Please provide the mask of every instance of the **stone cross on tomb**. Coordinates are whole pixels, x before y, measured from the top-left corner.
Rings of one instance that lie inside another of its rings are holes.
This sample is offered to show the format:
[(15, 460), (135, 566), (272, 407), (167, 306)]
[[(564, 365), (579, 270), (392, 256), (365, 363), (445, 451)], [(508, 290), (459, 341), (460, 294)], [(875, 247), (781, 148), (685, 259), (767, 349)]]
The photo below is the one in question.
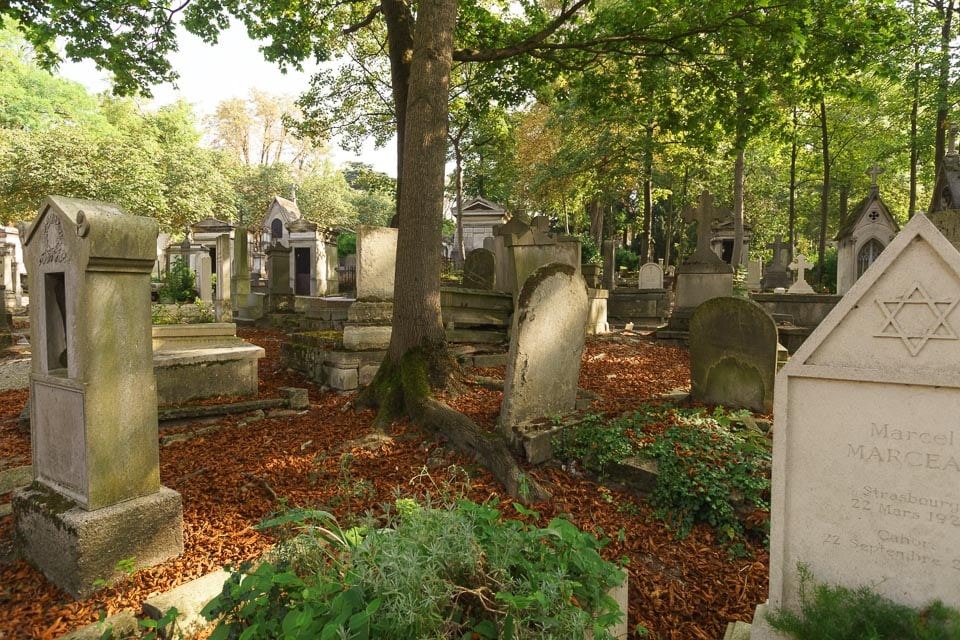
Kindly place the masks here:
[(688, 223), (697, 222), (697, 246), (695, 252), (688, 260), (694, 262), (711, 262), (719, 259), (710, 247), (710, 233), (712, 223), (717, 220), (723, 220), (733, 215), (726, 207), (714, 205), (714, 195), (705, 190), (701, 193), (697, 207), (689, 206), (682, 212), (682, 219)]
[(875, 188), (878, 186), (877, 179), (879, 175), (886, 171), (882, 168), (881, 169), (875, 161), (872, 166), (866, 171), (866, 175), (870, 176), (872, 180), (871, 186)]
[(805, 271), (814, 267), (813, 263), (809, 262), (804, 254), (798, 254), (794, 262), (790, 263), (789, 268), (797, 272), (797, 278), (795, 283), (789, 289), (788, 293), (815, 293), (806, 281), (805, 276)]
[(772, 249), (773, 255), (771, 263), (771, 268), (786, 271), (786, 261), (784, 257), (785, 249), (786, 248), (785, 244), (778, 235), (773, 242), (766, 245), (767, 248)]

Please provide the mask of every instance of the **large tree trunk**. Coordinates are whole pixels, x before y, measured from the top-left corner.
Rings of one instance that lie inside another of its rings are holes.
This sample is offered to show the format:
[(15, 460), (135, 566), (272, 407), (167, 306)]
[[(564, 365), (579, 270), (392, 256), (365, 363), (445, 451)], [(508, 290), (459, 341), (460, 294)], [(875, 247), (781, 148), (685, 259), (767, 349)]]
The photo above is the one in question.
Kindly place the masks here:
[(387, 28), (387, 41), (391, 72), (391, 81), (396, 121), (397, 149), (397, 168), (396, 195), (398, 203), (402, 192), (403, 176), (403, 158), (405, 137), (406, 115), (411, 61), (413, 49), (413, 38), (414, 20), (408, 4), (402, 0), (381, 0), (381, 9)]
[(745, 176), (744, 161), (745, 152), (741, 146), (735, 160), (733, 190), (733, 250), (730, 264), (736, 269), (741, 265), (744, 230), (744, 186)]
[(826, 246), (830, 188), (830, 173), (829, 138), (825, 98), (821, 98), (819, 112), (821, 133), (823, 176), (820, 209), (820, 223), (818, 247), (817, 283), (820, 288), (823, 284), (823, 264)]
[(453, 145), (455, 156), (456, 203), (457, 212), (456, 217), (457, 245), (456, 249), (458, 253), (461, 268), (465, 261), (465, 246), (463, 234), (463, 219), (462, 215), (463, 207), (463, 156), (460, 145), (459, 139), (453, 141)]
[[(920, 93), (920, 73), (921, 69), (919, 59), (914, 65), (913, 91), (911, 108), (909, 141), (910, 147), (910, 163), (909, 196), (908, 215), (911, 219), (916, 212), (917, 196), (918, 154), (918, 126)], [(915, 45), (914, 50), (915, 55), (920, 56)]]
[(793, 248), (796, 243), (796, 203), (797, 181), (797, 172), (796, 168), (799, 151), (798, 136), (798, 109), (794, 105), (792, 115), (791, 155), (789, 177), (788, 233), (788, 238), (790, 255), (791, 261), (793, 256)]
[(641, 250), (641, 263), (651, 262), (654, 256), (652, 227), (653, 215), (653, 199), (652, 195), (653, 185), (652, 173), (653, 169), (653, 142), (654, 126), (651, 124), (646, 127), (646, 146), (644, 150), (644, 164), (643, 197), (643, 229), (640, 246)]
[(441, 388), (457, 390), (461, 372), (446, 347), (440, 304), (440, 276), (444, 177), (448, 123), (448, 98), (458, 0), (421, 0), (418, 6), (416, 36), (409, 68), (404, 134), (399, 177), (404, 186), (399, 190), (398, 209), (399, 224), (391, 340), (384, 360), (372, 382), (357, 398), (357, 406), (376, 406), (379, 410), (374, 426), (381, 429), (403, 414), (413, 417), (421, 427), (442, 433), (456, 448), (475, 455), (480, 463), (492, 472), (512, 495), (528, 501), (540, 501), (549, 495), (532, 479), (525, 480), (504, 441), (483, 433), (469, 419), (431, 398), (431, 390)]
[(935, 175), (937, 175), (945, 153), (945, 142), (948, 127), (949, 109), (948, 94), (950, 86), (952, 27), (952, 19), (954, 8), (954, 0), (946, 0), (940, 8), (943, 19), (941, 27), (941, 49), (939, 63), (939, 73), (936, 100), (937, 100), (937, 119), (935, 149)]

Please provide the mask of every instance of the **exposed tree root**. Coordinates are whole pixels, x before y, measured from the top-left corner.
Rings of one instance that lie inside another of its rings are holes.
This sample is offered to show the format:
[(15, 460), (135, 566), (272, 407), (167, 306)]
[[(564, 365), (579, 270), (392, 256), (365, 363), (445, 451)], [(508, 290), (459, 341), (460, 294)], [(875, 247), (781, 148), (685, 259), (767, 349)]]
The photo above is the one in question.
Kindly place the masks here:
[(430, 349), (422, 348), (407, 351), (399, 364), (385, 359), (371, 384), (358, 395), (356, 402), (357, 408), (378, 408), (378, 413), (373, 425), (375, 429), (384, 430), (396, 419), (405, 415), (411, 417), (421, 428), (444, 436), (456, 450), (473, 456), (493, 474), (510, 495), (528, 504), (539, 502), (549, 498), (550, 494), (531, 476), (524, 474), (506, 443), (499, 435), (483, 431), (472, 419), (433, 398), (432, 389), (460, 390), (462, 383), (452, 359), (443, 347)]

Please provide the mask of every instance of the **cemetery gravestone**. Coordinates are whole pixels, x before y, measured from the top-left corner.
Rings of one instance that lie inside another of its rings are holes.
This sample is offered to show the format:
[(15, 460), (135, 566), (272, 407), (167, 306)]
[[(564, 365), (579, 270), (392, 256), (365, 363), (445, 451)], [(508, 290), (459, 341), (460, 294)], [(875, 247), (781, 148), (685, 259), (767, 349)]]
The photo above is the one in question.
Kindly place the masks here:
[[(960, 565), (960, 430), (957, 426), (960, 399), (960, 254), (924, 215), (917, 214), (911, 220), (785, 365), (777, 377), (772, 485), (769, 606), (798, 611), (799, 589), (798, 563), (807, 564), (816, 581), (853, 587), (869, 585), (881, 594), (908, 606), (921, 606), (937, 597), (950, 607), (960, 606), (957, 578)], [(755, 616), (753, 640), (779, 638), (764, 627), (762, 605)]]
[(227, 233), (217, 236), (216, 243), (216, 296), (215, 301), (217, 318), (219, 322), (233, 322), (231, 283), (232, 271), (231, 246), (231, 238)]
[(777, 328), (773, 319), (759, 304), (746, 299), (734, 297), (722, 297), (709, 300), (698, 306), (690, 320), (690, 342), (691, 395), (698, 401), (735, 408), (744, 408), (768, 414), (773, 408), (774, 381), (777, 367)]
[(638, 288), (642, 290), (647, 289), (663, 289), (663, 269), (658, 263), (646, 263), (639, 268), (638, 273)]
[(198, 289), (201, 301), (206, 304), (212, 304), (211, 259), (209, 253), (205, 252), (198, 257), (198, 268), (197, 275)]
[(733, 267), (721, 260), (710, 248), (710, 239), (711, 225), (715, 220), (724, 219), (732, 215), (726, 208), (715, 206), (713, 196), (705, 190), (701, 195), (697, 207), (688, 207), (683, 213), (684, 220), (690, 223), (697, 222), (697, 247), (694, 253), (681, 265), (676, 269), (675, 293), (675, 307), (670, 319), (670, 329), (674, 331), (686, 331), (689, 327), (689, 320), (695, 308), (707, 300), (712, 298), (731, 295), (733, 288)]
[(496, 271), (495, 257), (492, 251), (482, 248), (478, 248), (470, 252), (467, 256), (464, 265), (463, 285), (468, 288), (484, 290), (494, 290)]
[(813, 267), (813, 263), (809, 262), (804, 254), (798, 254), (794, 262), (789, 265), (789, 269), (797, 271), (797, 280), (787, 291), (787, 293), (794, 294), (814, 294), (815, 292), (811, 286), (807, 282), (805, 276), (805, 271)]
[(392, 332), (393, 303), (398, 230), (393, 228), (361, 226), (357, 235), (356, 300), (348, 309), (347, 321), (344, 326), (343, 335), (344, 348), (351, 351), (372, 350), (382, 350), (388, 346)]
[(499, 425), (500, 432), (512, 443), (516, 440), (515, 429), (527, 420), (571, 411), (575, 406), (578, 380), (585, 339), (588, 301), (586, 283), (572, 266), (556, 263), (539, 267), (526, 281), (521, 289), (513, 319)]
[(765, 270), (762, 281), (762, 288), (765, 290), (772, 290), (780, 287), (785, 288), (790, 287), (793, 283), (788, 270), (787, 249), (787, 245), (778, 236), (774, 242), (767, 245), (773, 252), (772, 259)]
[(248, 304), (251, 291), (249, 258), (248, 257), (248, 233), (246, 227), (241, 226), (235, 230), (234, 247), (234, 271), (231, 284), (232, 304), (235, 315), (243, 315)]
[(290, 284), (290, 259), (291, 249), (279, 243), (275, 243), (266, 249), (268, 276), (268, 300), (269, 310), (275, 312), (285, 312), (294, 310), (293, 290)]
[(13, 508), (16, 537), (24, 556), (58, 586), (75, 597), (84, 597), (97, 589), (98, 580), (111, 580), (118, 562), (133, 557), (138, 566), (151, 566), (183, 552), (181, 499), (178, 493), (160, 486), (156, 389), (151, 336), (150, 275), (155, 259), (156, 222), (149, 218), (129, 215), (110, 204), (53, 196), (46, 199), (24, 238), (31, 292), (32, 363), (30, 380), (32, 457), (35, 483), (14, 495)]

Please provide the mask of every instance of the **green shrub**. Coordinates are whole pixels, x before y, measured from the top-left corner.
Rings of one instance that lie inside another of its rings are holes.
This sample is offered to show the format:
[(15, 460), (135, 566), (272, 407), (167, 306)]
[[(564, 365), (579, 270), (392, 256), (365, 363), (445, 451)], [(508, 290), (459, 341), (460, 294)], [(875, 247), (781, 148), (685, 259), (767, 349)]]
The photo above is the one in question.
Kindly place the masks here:
[(616, 249), (615, 260), (617, 268), (625, 267), (630, 271), (637, 271), (639, 264), (639, 256), (631, 250), (624, 247), (620, 247)]
[[(203, 610), (209, 620), (223, 616), (210, 639), (325, 638), (432, 639), (469, 637), (473, 638), (560, 639), (581, 638), (588, 629), (599, 639), (612, 637), (605, 629), (623, 617), (607, 591), (624, 580), (624, 572), (598, 555), (603, 544), (563, 519), (555, 519), (543, 528), (502, 517), (497, 507), (462, 501), (452, 508), (399, 504), (385, 527), (369, 526), (344, 532), (329, 513), (296, 512), (267, 523), (273, 526), (295, 522), (317, 539), (329, 561), (308, 563), (314, 572), (294, 571), (292, 563), (263, 564), (251, 572), (233, 573), (222, 593)], [(537, 515), (518, 506), (526, 515)]]
[(799, 567), (801, 606), (799, 615), (787, 610), (780, 610), (770, 613), (767, 618), (773, 628), (797, 640), (938, 640), (960, 640), (960, 612), (936, 601), (919, 611), (910, 607), (896, 603), (876, 593), (873, 589), (864, 586), (856, 589), (819, 584), (813, 585), (811, 595), (810, 590), (813, 578), (807, 567)]
[(338, 254), (340, 258), (356, 253), (356, 234), (347, 232), (339, 234), (337, 238)]
[(592, 235), (586, 232), (582, 232), (574, 235), (581, 241), (581, 264), (602, 264), (602, 256), (595, 240)]
[(197, 298), (197, 292), (195, 288), (196, 280), (196, 275), (189, 267), (182, 257), (176, 257), (163, 279), (163, 284), (158, 293), (161, 302), (166, 301), (177, 303), (191, 302)]

